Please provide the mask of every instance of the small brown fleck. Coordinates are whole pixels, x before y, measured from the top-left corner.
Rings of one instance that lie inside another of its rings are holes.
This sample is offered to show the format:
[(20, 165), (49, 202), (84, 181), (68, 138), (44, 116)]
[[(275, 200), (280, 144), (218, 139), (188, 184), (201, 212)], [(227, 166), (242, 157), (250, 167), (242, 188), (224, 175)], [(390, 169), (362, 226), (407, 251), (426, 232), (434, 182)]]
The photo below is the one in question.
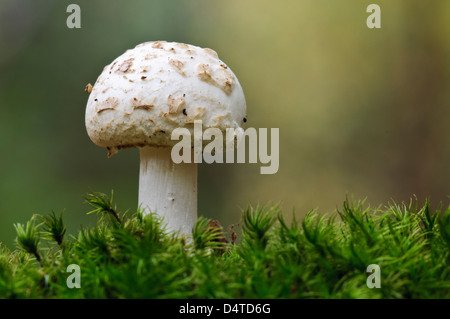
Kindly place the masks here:
[(146, 76), (142, 76), (141, 79), (141, 80), (145, 80), (147, 77)]
[(163, 130), (158, 131), (163, 134), (167, 133)]
[(229, 68), (224, 64), (220, 64), (221, 67), (225, 69)]
[(89, 93), (89, 95), (92, 91), (92, 87), (93, 88), (91, 84), (89, 82), (85, 87), (85, 92)]

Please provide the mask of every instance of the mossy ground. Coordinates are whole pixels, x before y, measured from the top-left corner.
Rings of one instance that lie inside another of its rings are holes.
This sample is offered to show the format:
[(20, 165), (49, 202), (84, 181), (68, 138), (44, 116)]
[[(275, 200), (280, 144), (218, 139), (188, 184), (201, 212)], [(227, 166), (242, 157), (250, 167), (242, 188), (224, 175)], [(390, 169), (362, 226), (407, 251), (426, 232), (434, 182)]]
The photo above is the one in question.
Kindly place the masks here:
[[(337, 213), (322, 216), (312, 211), (300, 222), (286, 223), (283, 214), (277, 206), (251, 207), (244, 211), (237, 239), (235, 233), (227, 234), (215, 223), (203, 218), (199, 219), (193, 230), (192, 240), (166, 231), (162, 220), (154, 214), (144, 215), (139, 211), (123, 213), (117, 209), (112, 199), (105, 194), (87, 194), (86, 200), (95, 209), (90, 213), (97, 213), (99, 220), (95, 227), (82, 228), (76, 236), (68, 236), (61, 215), (52, 214), (48, 216), (35, 216), (25, 225), (17, 224), (17, 248), (12, 251), (0, 244), (0, 298), (450, 298), (450, 207), (431, 210), (428, 202), (417, 208), (417, 201), (399, 204), (394, 203), (382, 209), (368, 207), (361, 202), (346, 201)], [(81, 273), (81, 288), (68, 289), (67, 284), (67, 267), (72, 264), (79, 265)], [(372, 264), (379, 265), (381, 273), (381, 288), (368, 288), (366, 283), (368, 278), (367, 267)]]

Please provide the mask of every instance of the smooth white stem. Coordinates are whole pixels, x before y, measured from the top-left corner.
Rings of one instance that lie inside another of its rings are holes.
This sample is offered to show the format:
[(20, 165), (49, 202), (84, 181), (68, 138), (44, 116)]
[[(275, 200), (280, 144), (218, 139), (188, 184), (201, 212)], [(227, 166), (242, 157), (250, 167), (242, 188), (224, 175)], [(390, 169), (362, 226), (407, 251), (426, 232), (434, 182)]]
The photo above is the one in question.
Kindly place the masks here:
[(192, 228), (197, 218), (197, 163), (186, 163), (174, 164), (171, 158), (171, 147), (151, 147), (147, 146), (140, 148), (139, 202), (146, 214), (153, 212), (164, 217), (164, 221), (170, 230), (176, 231), (191, 236), (192, 232)]

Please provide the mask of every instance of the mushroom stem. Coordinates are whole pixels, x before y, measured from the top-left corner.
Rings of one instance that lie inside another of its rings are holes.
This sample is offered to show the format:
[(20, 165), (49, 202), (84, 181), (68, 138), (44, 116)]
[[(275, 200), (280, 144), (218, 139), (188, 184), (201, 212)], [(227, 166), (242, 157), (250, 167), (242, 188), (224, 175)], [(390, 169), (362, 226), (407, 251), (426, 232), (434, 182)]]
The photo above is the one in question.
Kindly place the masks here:
[(180, 231), (181, 234), (191, 236), (193, 227), (197, 217), (197, 163), (185, 163), (175, 164), (171, 158), (171, 147), (154, 147), (146, 146), (140, 148), (140, 164), (139, 187), (139, 203), (146, 214), (153, 212), (164, 217), (164, 221), (167, 225), (169, 230), (174, 231)]

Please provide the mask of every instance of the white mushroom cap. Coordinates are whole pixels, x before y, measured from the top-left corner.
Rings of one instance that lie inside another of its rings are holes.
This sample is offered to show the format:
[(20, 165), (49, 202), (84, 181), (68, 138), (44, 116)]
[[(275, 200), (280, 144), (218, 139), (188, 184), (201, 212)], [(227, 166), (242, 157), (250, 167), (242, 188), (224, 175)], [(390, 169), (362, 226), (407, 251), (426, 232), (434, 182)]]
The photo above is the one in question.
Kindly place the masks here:
[(186, 127), (193, 134), (194, 120), (202, 120), (203, 129), (211, 127), (218, 128), (224, 132), (228, 128), (241, 128), (246, 120), (246, 103), (242, 88), (237, 78), (227, 65), (219, 59), (215, 51), (187, 44), (159, 41), (140, 44), (133, 49), (127, 51), (105, 67), (92, 89), (86, 108), (86, 127), (89, 136), (94, 143), (109, 150), (110, 154), (116, 149), (138, 146), (174, 146), (178, 141), (171, 140), (171, 133), (175, 128)]

